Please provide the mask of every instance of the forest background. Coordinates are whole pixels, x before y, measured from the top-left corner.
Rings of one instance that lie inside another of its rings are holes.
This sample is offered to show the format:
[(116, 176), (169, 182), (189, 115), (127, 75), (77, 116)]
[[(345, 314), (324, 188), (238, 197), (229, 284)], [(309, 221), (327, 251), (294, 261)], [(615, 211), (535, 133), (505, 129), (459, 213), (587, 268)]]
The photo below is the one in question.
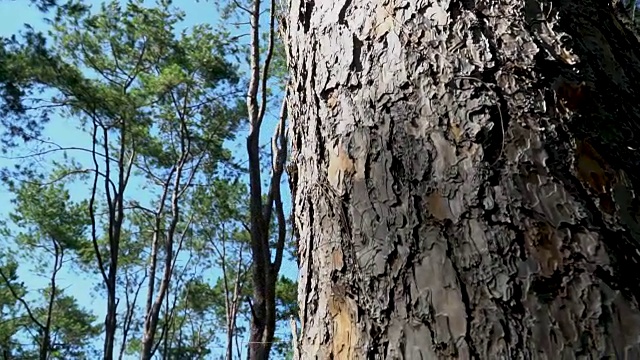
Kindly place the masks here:
[[(161, 358), (210, 359), (225, 358), (232, 342), (234, 357), (246, 357), (251, 307), (250, 262), (247, 224), (248, 184), (246, 140), (248, 128), (243, 111), (250, 68), (246, 50), (250, 43), (248, 24), (237, 16), (237, 7), (209, 2), (184, 1), (175, 3), (132, 2), (134, 9), (121, 0), (121, 7), (99, 1), (84, 1), (93, 16), (102, 13), (106, 19), (118, 20), (118, 14), (143, 23), (156, 16), (139, 34), (153, 30), (164, 36), (173, 33), (177, 42), (186, 39), (185, 49), (204, 52), (186, 60), (188, 67), (219, 52), (227, 62), (210, 79), (205, 76), (189, 85), (202, 87), (198, 96), (184, 101), (194, 101), (194, 114), (201, 105), (197, 100), (214, 96), (217, 108), (199, 109), (209, 117), (195, 121), (207, 122), (214, 134), (200, 133), (201, 139), (209, 138), (198, 145), (200, 153), (185, 162), (185, 176), (194, 183), (180, 191), (183, 213), (176, 222), (180, 240), (176, 242), (174, 266), (169, 287), (160, 312), (155, 356)], [(42, 349), (42, 328), (48, 321), (52, 323), (49, 358), (98, 358), (102, 352), (103, 326), (107, 307), (101, 275), (90, 243), (90, 222), (86, 215), (90, 203), (108, 195), (99, 191), (92, 197), (93, 174), (85, 170), (93, 167), (91, 127), (83, 108), (63, 100), (71, 85), (50, 81), (25, 97), (28, 117), (47, 119), (38, 137), (25, 142), (5, 139), (0, 160), (3, 178), (0, 194), (0, 216), (2, 220), (0, 298), (0, 345), (4, 358), (35, 358)], [(153, 165), (132, 172), (124, 197), (128, 207), (124, 216), (119, 303), (119, 327), (115, 348), (122, 359), (141, 357), (146, 298), (155, 298), (161, 275), (148, 297), (148, 276), (153, 240), (142, 232), (148, 220), (144, 210), (159, 205), (163, 187), (159, 178), (176, 179), (169, 173), (179, 151), (167, 144), (180, 140), (181, 132), (173, 128), (170, 103), (157, 87), (180, 85), (181, 73), (167, 63), (154, 77), (132, 81), (141, 89), (135, 102), (146, 97), (162, 104), (155, 110), (148, 110), (147, 117), (160, 116), (167, 122), (165, 128), (144, 125), (140, 133), (148, 138), (149, 146), (139, 152), (139, 158)], [(50, 48), (76, 60), (74, 66), (103, 85), (108, 83), (108, 76), (101, 77), (81, 55), (81, 40), (72, 37), (88, 33), (80, 22), (91, 15), (85, 12), (56, 19), (56, 13), (45, 13), (27, 1), (0, 1), (0, 37), (25, 43), (23, 34), (43, 32)], [(291, 357), (289, 317), (295, 314), (297, 266), (293, 258), (292, 244), (288, 240), (278, 286), (279, 321), (272, 351), (273, 358)], [(283, 93), (283, 59), (275, 57), (273, 75), (269, 80), (268, 106), (260, 138), (264, 165), (261, 170), (267, 180), (271, 171), (269, 146), (278, 122)], [(287, 219), (291, 210), (287, 185), (282, 187), (282, 201)], [(98, 241), (104, 241), (108, 225), (98, 223)], [(238, 322), (230, 337), (229, 316), (237, 316)], [(163, 214), (157, 220), (170, 227), (172, 216)], [(124, 146), (118, 141), (109, 144), (115, 153)], [(237, 303), (237, 314), (229, 314), (231, 300)], [(108, 59), (94, 65), (107, 67)], [(94, 40), (100, 40), (101, 32), (96, 30)], [(158, 253), (158, 264), (167, 257)], [(234, 289), (233, 284), (241, 284), (243, 289)]]

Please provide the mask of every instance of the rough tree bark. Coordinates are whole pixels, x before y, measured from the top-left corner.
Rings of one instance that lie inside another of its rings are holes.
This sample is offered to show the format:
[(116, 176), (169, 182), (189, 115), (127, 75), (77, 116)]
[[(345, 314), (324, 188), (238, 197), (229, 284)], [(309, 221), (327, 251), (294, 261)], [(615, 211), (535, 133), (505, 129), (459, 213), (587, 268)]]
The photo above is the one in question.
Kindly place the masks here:
[(529, 0), (442, 0), (332, 1), (290, 0), (287, 18), (287, 39), (292, 88), (288, 100), (292, 126), (291, 182), (300, 251), (301, 359), (505, 359), (640, 358), (639, 204), (633, 189), (640, 189), (639, 144), (640, 43), (617, 17), (611, 4), (595, 0), (554, 2)]

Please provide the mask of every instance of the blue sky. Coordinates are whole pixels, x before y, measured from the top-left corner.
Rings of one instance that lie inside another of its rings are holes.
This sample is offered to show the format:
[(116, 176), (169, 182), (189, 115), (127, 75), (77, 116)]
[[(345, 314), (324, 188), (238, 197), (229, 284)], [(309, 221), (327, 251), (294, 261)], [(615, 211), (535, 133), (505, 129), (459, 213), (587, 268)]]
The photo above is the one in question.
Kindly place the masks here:
[[(9, 36), (24, 28), (24, 24), (29, 24), (37, 30), (46, 30), (47, 27), (42, 20), (43, 15), (34, 6), (29, 6), (27, 0), (0, 0), (0, 36)], [(76, 297), (81, 305), (93, 311), (101, 321), (104, 317), (105, 302), (97, 299), (94, 292), (88, 290), (93, 288), (96, 284), (96, 278), (81, 278), (69, 271), (64, 271), (60, 277), (61, 287), (68, 287), (67, 292)], [(71, 146), (86, 147), (90, 142), (88, 135), (75, 128), (74, 121), (54, 116), (44, 135), (52, 141), (62, 146)], [(182, 8), (186, 13), (185, 22), (175, 30), (179, 31), (197, 24), (206, 23), (214, 25), (218, 24), (218, 17), (213, 2), (189, 0), (174, 3)], [(20, 276), (27, 286), (34, 290), (46, 286), (48, 279), (35, 275), (30, 264), (21, 264)], [(267, 143), (272, 135), (277, 119), (272, 115), (277, 115), (278, 110), (276, 106), (265, 119), (262, 132), (262, 143)], [(234, 150), (235, 157), (240, 160), (246, 159), (244, 140), (245, 133), (241, 133), (237, 140), (228, 144), (229, 148)], [(5, 188), (0, 187), (0, 217), (4, 218), (11, 210), (10, 195)], [(297, 275), (297, 264), (288, 261), (283, 264), (282, 274), (295, 279)], [(288, 217), (290, 206), (290, 199), (288, 186), (284, 185), (283, 190), (285, 208)], [(70, 190), (75, 198), (85, 197), (88, 193), (86, 189), (79, 186)], [(15, 160), (0, 158), (0, 167), (12, 165)], [(44, 159), (41, 165), (47, 168), (56, 155)], [(69, 154), (80, 161), (83, 162), (83, 156), (79, 154)], [(93, 5), (97, 9), (101, 1), (86, 1)], [(56, 157), (61, 159), (61, 154)], [(269, 175), (267, 170), (264, 175)]]

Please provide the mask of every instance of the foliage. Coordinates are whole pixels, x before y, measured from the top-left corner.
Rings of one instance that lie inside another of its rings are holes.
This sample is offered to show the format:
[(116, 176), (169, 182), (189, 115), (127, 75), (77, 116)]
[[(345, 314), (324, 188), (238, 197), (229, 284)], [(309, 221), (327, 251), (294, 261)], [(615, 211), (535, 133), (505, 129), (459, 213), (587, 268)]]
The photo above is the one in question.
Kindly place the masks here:
[[(47, 355), (52, 359), (88, 359), (92, 350), (87, 341), (101, 332), (101, 327), (95, 324), (96, 316), (78, 306), (75, 298), (64, 294), (64, 289), (57, 285), (60, 269), (68, 261), (66, 254), (76, 254), (79, 258), (87, 254), (82, 241), (88, 225), (86, 213), (86, 202), (76, 203), (71, 201), (67, 190), (60, 183), (41, 186), (28, 182), (24, 182), (18, 187), (9, 186), (16, 195), (14, 211), (8, 216), (14, 226), (3, 228), (4, 242), (3, 247), (16, 250), (5, 253), (4, 258), (8, 260), (0, 270), (0, 301), (3, 309), (1, 317), (8, 319), (0, 333), (4, 335), (0, 341), (4, 350), (9, 354), (26, 358), (36, 357), (43, 351), (39, 348), (44, 340), (48, 345)], [(23, 282), (19, 281), (16, 259), (32, 259), (35, 272), (48, 275), (48, 286), (34, 291), (29, 291)], [(32, 338), (32, 344), (22, 342), (23, 338)], [(20, 231), (12, 231), (12, 227)], [(47, 337), (43, 333), (46, 329)]]
[[(20, 297), (24, 296), (26, 290), (23, 284), (18, 282), (17, 267), (17, 263), (12, 259), (8, 259), (6, 255), (0, 259), (5, 261), (0, 261), (0, 273), (5, 281), (0, 281), (0, 352), (4, 358), (8, 358), (21, 356), (25, 351), (18, 338), (22, 328), (28, 323), (25, 318), (20, 308), (19, 302), (16, 296)], [(11, 289), (8, 284), (13, 284)]]

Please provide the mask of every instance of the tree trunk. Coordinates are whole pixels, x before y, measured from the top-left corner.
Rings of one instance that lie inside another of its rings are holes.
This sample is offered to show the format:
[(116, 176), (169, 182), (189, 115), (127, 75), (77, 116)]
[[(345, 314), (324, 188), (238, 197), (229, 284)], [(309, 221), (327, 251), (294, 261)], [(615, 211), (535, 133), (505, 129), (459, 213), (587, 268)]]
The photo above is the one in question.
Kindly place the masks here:
[(603, 0), (548, 2), (506, 0), (502, 1), (332, 1), (291, 0), (287, 23), (288, 55), (292, 81), (289, 103), (292, 122), (293, 167), (290, 172), (300, 256), (301, 359), (505, 359), (640, 358), (640, 266), (640, 204), (633, 191), (640, 188), (639, 125), (640, 43)]
[(109, 269), (109, 273), (107, 289), (107, 313), (105, 317), (105, 339), (103, 347), (103, 360), (112, 360), (115, 346), (115, 339), (117, 328), (117, 309), (118, 303), (115, 292), (116, 281), (115, 280), (115, 272)]

